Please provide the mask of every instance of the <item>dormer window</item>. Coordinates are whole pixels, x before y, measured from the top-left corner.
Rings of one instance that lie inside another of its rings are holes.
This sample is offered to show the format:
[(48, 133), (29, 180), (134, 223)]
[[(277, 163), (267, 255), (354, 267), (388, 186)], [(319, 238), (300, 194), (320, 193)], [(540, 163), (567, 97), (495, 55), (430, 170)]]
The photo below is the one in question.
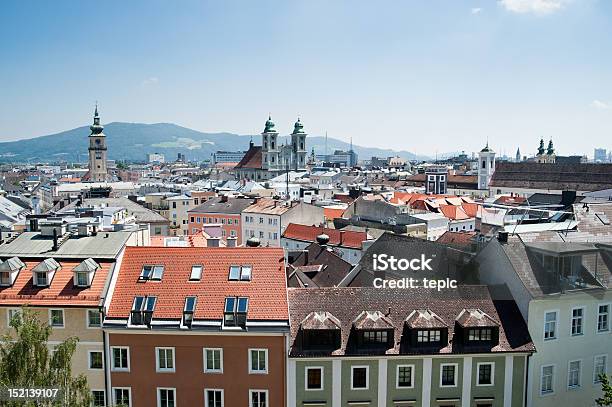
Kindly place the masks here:
[(193, 315), (195, 310), (196, 302), (196, 297), (194, 296), (188, 296), (190, 297), (186, 297), (185, 302), (183, 314), (183, 325), (189, 327), (191, 327), (193, 320)]
[(142, 296), (138, 296), (134, 298), (131, 314), (131, 325), (150, 325), (152, 319), (152, 315), (154, 311), (156, 302), (156, 297)]
[(363, 331), (363, 344), (366, 345), (387, 344), (388, 340), (388, 332), (383, 330), (379, 331)]
[(440, 342), (441, 338), (441, 331), (439, 330), (418, 330), (417, 333), (417, 342), (420, 343), (426, 343), (433, 342), (435, 343)]
[(164, 271), (164, 265), (143, 265), (139, 279), (144, 281), (148, 280), (152, 280), (161, 281)]
[(472, 329), (468, 329), (468, 340), (471, 341), (491, 341), (492, 339), (492, 329), (490, 328), (470, 328)]
[(193, 265), (191, 270), (190, 277), (189, 281), (200, 281), (201, 279), (202, 274), (203, 270), (203, 266), (201, 265)]
[(13, 257), (0, 264), (0, 286), (12, 286), (17, 278), (19, 271), (25, 268), (25, 264), (17, 257)]
[(90, 287), (92, 283), (95, 273), (100, 267), (93, 259), (89, 258), (82, 262), (73, 269), (74, 276), (74, 280), (73, 282), (76, 287)]
[(358, 343), (363, 346), (390, 346), (393, 342), (394, 325), (388, 316), (379, 311), (362, 311), (353, 322), (353, 327), (356, 331), (358, 336)]
[(446, 323), (439, 316), (429, 309), (414, 310), (405, 320), (405, 325), (408, 330), (406, 336), (410, 342), (410, 346), (421, 347), (431, 347), (446, 346), (448, 338), (448, 328)]
[(468, 345), (495, 345), (499, 339), (499, 326), (498, 322), (485, 312), (479, 309), (463, 309), (456, 319), (456, 336), (463, 339), (464, 343)]
[(250, 281), (252, 274), (252, 265), (230, 265), (229, 275), (228, 279), (231, 281)]
[(49, 258), (44, 260), (32, 269), (33, 279), (33, 284), (38, 287), (47, 287), (50, 285), (57, 270), (61, 268), (60, 264), (52, 258)]
[(246, 327), (246, 323), (248, 310), (248, 298), (244, 297), (227, 297), (225, 301), (224, 314), (224, 326), (237, 326), (242, 328)]
[(340, 343), (341, 323), (335, 316), (328, 312), (319, 311), (309, 313), (300, 324), (300, 329), (303, 339), (304, 347), (312, 349), (337, 349)]

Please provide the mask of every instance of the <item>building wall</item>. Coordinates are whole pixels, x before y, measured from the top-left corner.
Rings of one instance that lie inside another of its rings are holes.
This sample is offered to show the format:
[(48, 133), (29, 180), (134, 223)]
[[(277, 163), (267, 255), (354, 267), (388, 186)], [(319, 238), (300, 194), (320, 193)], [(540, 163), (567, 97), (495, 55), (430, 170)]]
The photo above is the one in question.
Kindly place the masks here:
[[(285, 398), (285, 379), (286, 375), (285, 352), (285, 337), (281, 334), (260, 335), (250, 334), (192, 334), (192, 332), (183, 334), (157, 334), (149, 331), (143, 334), (135, 333), (109, 333), (109, 346), (129, 346), (130, 372), (111, 372), (111, 387), (131, 387), (132, 407), (145, 407), (156, 406), (157, 387), (176, 388), (176, 406), (204, 406), (204, 389), (224, 389), (224, 406), (248, 406), (249, 389), (268, 390), (269, 406), (283, 406)], [(268, 348), (268, 374), (248, 374), (248, 352), (249, 348)], [(156, 347), (175, 347), (175, 373), (156, 373)], [(223, 348), (223, 373), (204, 373), (204, 363), (203, 348)]]
[(201, 213), (191, 212), (189, 215), (189, 221), (188, 226), (189, 234), (194, 234), (200, 232), (204, 224), (221, 224), (225, 234), (223, 237), (224, 241), (228, 237), (233, 236), (237, 237), (237, 244), (241, 244), (243, 239), (242, 240), (241, 218), (240, 214)]
[(243, 212), (241, 216), (242, 229), (242, 233), (244, 240), (248, 240), (248, 238), (253, 236), (258, 238), (262, 246), (268, 245), (274, 247), (280, 247), (281, 231), (281, 216), (255, 213), (250, 212), (246, 213)]

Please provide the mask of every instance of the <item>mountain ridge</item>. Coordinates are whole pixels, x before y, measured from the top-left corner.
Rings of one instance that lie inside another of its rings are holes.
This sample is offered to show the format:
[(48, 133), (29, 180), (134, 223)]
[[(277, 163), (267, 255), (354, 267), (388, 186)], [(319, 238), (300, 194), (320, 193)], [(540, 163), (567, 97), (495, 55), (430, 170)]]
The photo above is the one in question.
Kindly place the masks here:
[[(142, 123), (112, 122), (105, 125), (104, 133), (107, 137), (108, 158), (120, 161), (145, 161), (148, 153), (160, 153), (165, 155), (167, 160), (174, 160), (180, 152), (189, 160), (202, 161), (210, 158), (215, 151), (244, 151), (248, 149), (250, 138), (259, 145), (260, 135), (242, 135), (226, 132), (205, 133), (172, 123)], [(0, 162), (83, 162), (87, 160), (89, 126), (82, 126), (57, 133), (12, 141), (0, 142)], [(403, 150), (399, 151), (372, 147), (352, 145), (360, 159), (368, 159), (374, 156), (381, 157), (398, 156), (411, 160), (428, 158)], [(325, 154), (325, 136), (308, 135), (307, 140), (308, 153), (313, 147), (316, 154)], [(327, 149), (330, 154), (337, 150), (349, 150), (350, 144), (328, 136), (327, 141)], [(281, 136), (279, 142), (286, 142), (287, 136)]]

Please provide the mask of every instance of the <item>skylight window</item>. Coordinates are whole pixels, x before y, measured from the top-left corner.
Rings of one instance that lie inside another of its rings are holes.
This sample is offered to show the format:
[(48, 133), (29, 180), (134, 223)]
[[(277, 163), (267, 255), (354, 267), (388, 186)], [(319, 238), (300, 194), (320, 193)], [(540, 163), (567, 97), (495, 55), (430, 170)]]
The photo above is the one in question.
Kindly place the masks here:
[(161, 280), (163, 275), (164, 270), (164, 266), (162, 265), (157, 265), (153, 267), (152, 280)]
[(152, 274), (153, 266), (149, 265), (144, 265), (141, 272), (140, 277), (141, 280), (148, 280), (150, 279)]
[(230, 265), (229, 278), (227, 278), (231, 281), (250, 281), (252, 274), (252, 265)]
[(183, 315), (183, 325), (186, 326), (191, 327), (193, 320), (193, 316), (195, 309), (196, 304), (196, 300), (197, 300), (195, 296), (188, 296), (185, 300), (184, 310)]
[(192, 281), (197, 281), (201, 280), (202, 273), (203, 269), (203, 266), (201, 265), (193, 265), (191, 270), (190, 279)]
[(244, 297), (227, 297), (225, 301), (224, 316), (224, 326), (233, 326), (244, 327), (246, 326), (246, 322), (248, 310), (248, 298)]
[(154, 311), (156, 302), (156, 297), (142, 296), (136, 296), (134, 299), (132, 308), (131, 313), (131, 325), (150, 325), (152, 319), (152, 315)]
[(143, 265), (143, 267), (139, 279), (142, 280), (161, 280), (164, 272), (164, 265)]

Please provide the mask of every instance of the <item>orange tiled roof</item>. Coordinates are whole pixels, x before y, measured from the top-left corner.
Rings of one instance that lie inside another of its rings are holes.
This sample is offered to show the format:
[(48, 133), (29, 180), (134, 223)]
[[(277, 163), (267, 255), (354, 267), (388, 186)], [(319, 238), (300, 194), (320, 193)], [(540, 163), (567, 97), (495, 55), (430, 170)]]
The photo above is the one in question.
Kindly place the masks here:
[[(262, 247), (254, 248), (191, 248), (127, 247), (125, 253), (107, 315), (108, 318), (129, 318), (134, 296), (157, 296), (157, 301), (152, 318), (181, 319), (186, 296), (196, 296), (197, 300), (194, 319), (222, 320), (225, 298), (229, 296), (241, 296), (249, 298), (248, 320), (288, 320), (288, 311), (283, 249)], [(161, 281), (138, 282), (143, 265), (165, 265), (165, 270)], [(230, 265), (248, 265), (252, 265), (252, 281), (228, 281), (229, 269)], [(204, 266), (201, 281), (189, 282), (191, 267), (199, 264)]]
[(463, 210), (460, 206), (448, 205), (439, 205), (439, 209), (444, 216), (452, 220), (462, 220), (471, 218)]
[(12, 287), (0, 287), (0, 305), (23, 305), (28, 304), (34, 306), (81, 306), (98, 307), (101, 298), (109, 271), (113, 263), (107, 262), (98, 262), (100, 268), (95, 273), (91, 286), (86, 288), (73, 287), (73, 269), (82, 261), (59, 261), (61, 268), (57, 270), (49, 287), (40, 288), (33, 285), (32, 276), (32, 269), (40, 263), (43, 259), (34, 261), (24, 261), (26, 267), (20, 271)]
[(285, 230), (283, 237), (296, 240), (311, 242), (315, 242), (318, 235), (325, 234), (329, 236), (329, 244), (333, 246), (338, 246), (361, 249), (363, 241), (367, 240), (367, 235), (365, 232), (353, 231), (343, 231), (342, 242), (340, 245), (341, 231), (336, 229), (332, 229), (314, 226), (310, 226), (290, 223)]

